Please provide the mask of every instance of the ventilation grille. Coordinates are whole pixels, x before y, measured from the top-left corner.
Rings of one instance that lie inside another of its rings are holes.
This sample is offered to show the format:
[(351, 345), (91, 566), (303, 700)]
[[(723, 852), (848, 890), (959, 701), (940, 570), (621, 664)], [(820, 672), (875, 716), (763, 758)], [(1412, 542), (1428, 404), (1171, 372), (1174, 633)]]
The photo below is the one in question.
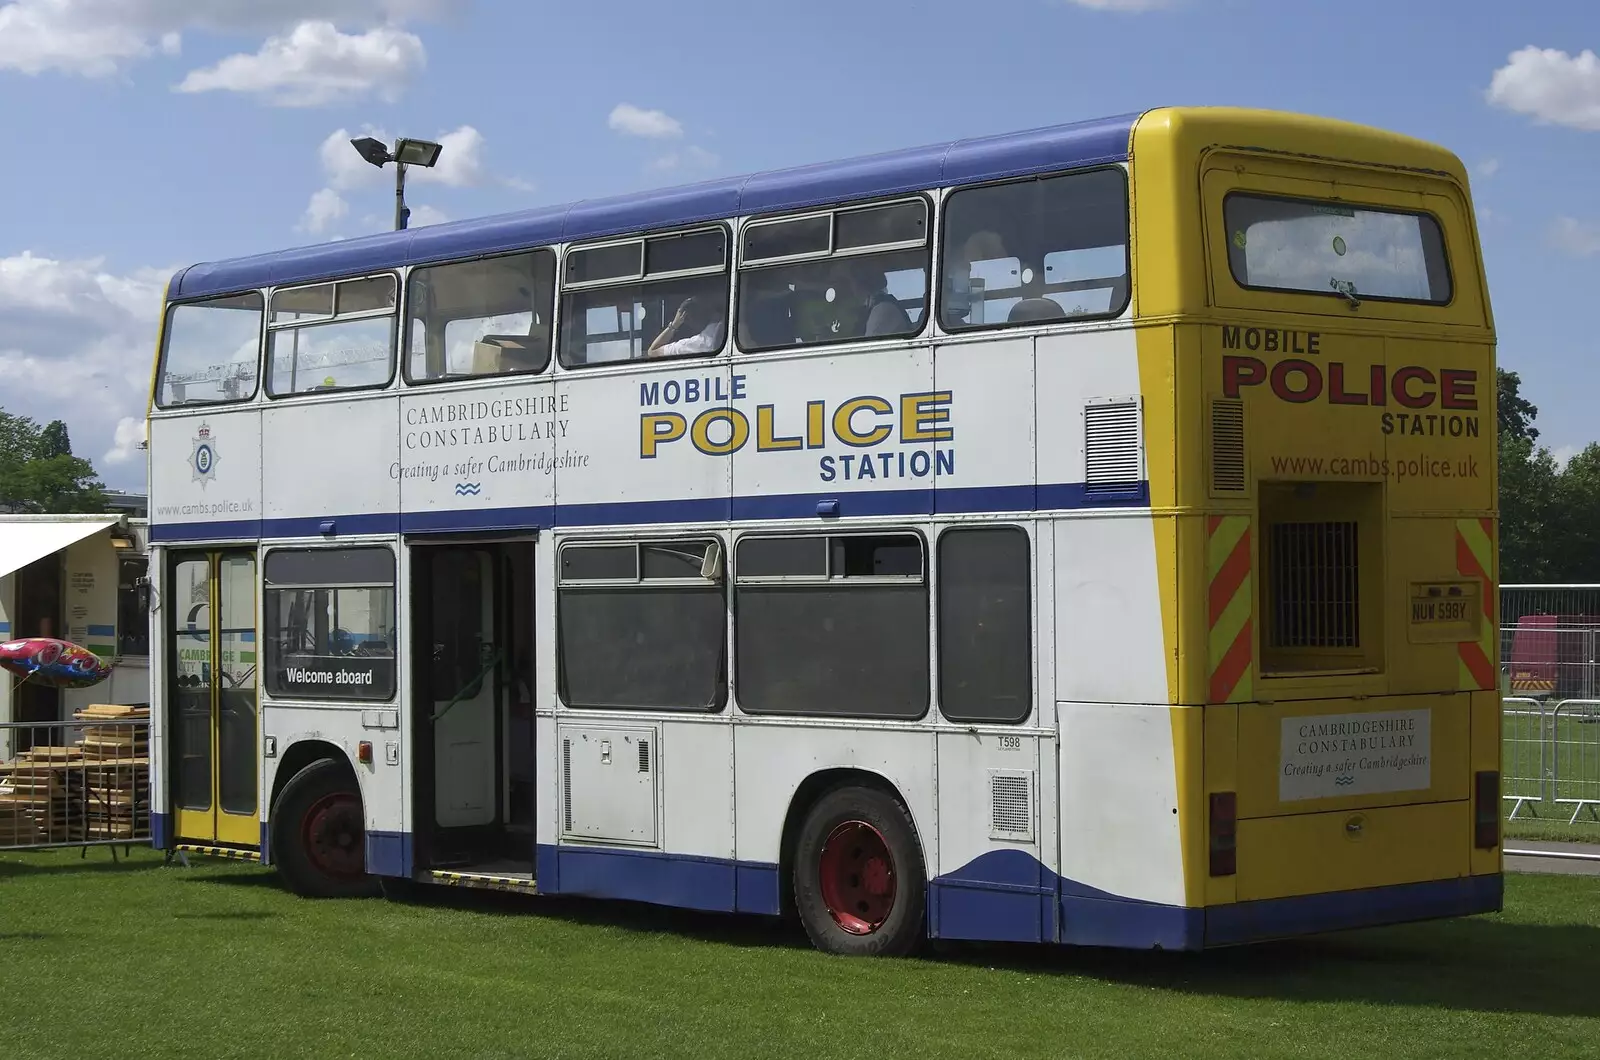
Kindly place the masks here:
[(1268, 571), (1271, 590), (1270, 647), (1287, 649), (1359, 647), (1359, 567), (1357, 547), (1358, 535), (1356, 522), (1299, 522), (1271, 524), (1269, 531)]
[(1087, 405), (1084, 410), (1085, 430), (1086, 489), (1091, 493), (1136, 491), (1142, 479), (1141, 468), (1140, 406), (1136, 399)]
[(991, 829), (990, 838), (1029, 843), (1033, 842), (1033, 773), (1026, 771), (991, 771), (990, 778)]
[(562, 739), (562, 777), (564, 832), (570, 833), (572, 828), (571, 767), (571, 739)]
[(1218, 494), (1243, 494), (1247, 489), (1244, 428), (1244, 409), (1242, 401), (1231, 399), (1213, 399), (1210, 410), (1211, 446), (1211, 491)]
[(638, 773), (646, 773), (650, 772), (650, 745), (648, 740), (640, 740), (638, 747)]

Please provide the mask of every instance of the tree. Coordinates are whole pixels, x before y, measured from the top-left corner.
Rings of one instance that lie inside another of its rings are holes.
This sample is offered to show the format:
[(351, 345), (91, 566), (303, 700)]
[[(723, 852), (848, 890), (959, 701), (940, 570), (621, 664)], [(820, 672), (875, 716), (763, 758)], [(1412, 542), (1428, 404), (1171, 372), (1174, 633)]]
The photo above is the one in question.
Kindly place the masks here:
[(1501, 438), (1524, 438), (1530, 441), (1536, 441), (1539, 431), (1532, 426), (1539, 410), (1529, 401), (1520, 395), (1520, 378), (1518, 374), (1497, 368), (1497, 390), (1498, 430)]
[(67, 427), (62, 420), (54, 420), (45, 426), (41, 436), (42, 454), (46, 458), (71, 455), (71, 445)]
[(107, 503), (102, 486), (89, 460), (72, 455), (65, 423), (56, 420), (43, 428), (30, 418), (9, 414), (0, 408), (0, 511), (28, 513), (68, 513), (105, 511)]

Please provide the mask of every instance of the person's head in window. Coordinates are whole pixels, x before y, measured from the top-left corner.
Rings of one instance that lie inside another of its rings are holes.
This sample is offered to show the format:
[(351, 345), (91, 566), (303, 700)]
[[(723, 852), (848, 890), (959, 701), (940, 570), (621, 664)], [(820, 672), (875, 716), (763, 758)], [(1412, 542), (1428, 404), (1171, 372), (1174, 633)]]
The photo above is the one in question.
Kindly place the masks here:
[(680, 302), (672, 319), (646, 351), (649, 356), (659, 357), (714, 352), (721, 348), (723, 339), (723, 305), (708, 298), (690, 295)]

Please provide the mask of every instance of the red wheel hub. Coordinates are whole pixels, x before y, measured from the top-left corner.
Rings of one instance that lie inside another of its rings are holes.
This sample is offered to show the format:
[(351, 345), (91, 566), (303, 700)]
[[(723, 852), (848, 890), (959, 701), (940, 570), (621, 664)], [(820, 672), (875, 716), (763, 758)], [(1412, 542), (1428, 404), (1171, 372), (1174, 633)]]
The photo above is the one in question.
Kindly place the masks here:
[(896, 893), (896, 878), (893, 859), (885, 839), (877, 829), (863, 821), (848, 821), (836, 826), (824, 842), (819, 859), (819, 881), (822, 898), (835, 922), (848, 933), (860, 935), (870, 934), (882, 926), (892, 910)]
[(302, 821), (301, 836), (302, 846), (314, 868), (327, 876), (342, 878), (356, 877), (364, 874), (364, 824), (360, 802), (354, 794), (338, 792), (321, 797), (308, 811)]

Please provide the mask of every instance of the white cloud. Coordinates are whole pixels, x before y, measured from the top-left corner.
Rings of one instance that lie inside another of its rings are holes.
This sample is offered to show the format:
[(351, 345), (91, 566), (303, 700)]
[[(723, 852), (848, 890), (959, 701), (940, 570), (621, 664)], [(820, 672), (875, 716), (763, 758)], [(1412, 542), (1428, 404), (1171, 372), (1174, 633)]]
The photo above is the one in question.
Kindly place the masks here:
[(417, 205), (409, 205), (411, 212), (408, 221), (409, 228), (443, 223), (451, 219), (444, 212), (430, 205), (425, 204)]
[(173, 55), (181, 53), (183, 33), (194, 30), (222, 34), (281, 33), (306, 20), (328, 21), (349, 29), (364, 30), (459, 13), (466, 0), (14, 0), (0, 4), (0, 67), (34, 75), (51, 70), (83, 76), (104, 77), (157, 52)]
[(122, 417), (117, 423), (113, 433), (112, 446), (104, 455), (102, 459), (108, 465), (119, 465), (137, 459), (143, 444), (147, 439), (147, 422), (143, 417)]
[(1591, 49), (1570, 57), (1565, 51), (1528, 46), (1510, 54), (1507, 64), (1494, 72), (1486, 96), (1491, 104), (1513, 112), (1533, 117), (1541, 124), (1558, 124), (1589, 131), (1600, 131), (1600, 58)]
[[(318, 157), (326, 185), (312, 195), (297, 229), (322, 235), (349, 215), (348, 195), (355, 192), (380, 194), (379, 189), (392, 189), (394, 176), (392, 164), (380, 169), (365, 161), (349, 142), (357, 136), (371, 136), (391, 146), (394, 140), (384, 129), (367, 127), (356, 133), (341, 127), (319, 144)], [(520, 191), (531, 191), (535, 185), (522, 179), (492, 174), (486, 161), (486, 139), (474, 126), (466, 125), (432, 138), (442, 146), (437, 165), (431, 169), (411, 168), (407, 170), (407, 187), (430, 184), (453, 188), (470, 188), (496, 184)], [(446, 221), (446, 214), (430, 204), (419, 205), (407, 194), (411, 227)], [(361, 217), (358, 227), (375, 231), (387, 230), (392, 224), (392, 215)]]
[(720, 162), (720, 157), (709, 151), (694, 145), (689, 145), (680, 150), (672, 151), (653, 160), (649, 165), (652, 170), (669, 173), (686, 173), (701, 172), (715, 168)]
[(44, 421), (61, 418), (69, 428), (75, 452), (93, 459), (109, 485), (138, 489), (143, 479), (142, 465), (134, 458), (145, 407), (163, 286), (175, 269), (146, 268), (123, 274), (108, 271), (102, 259), (59, 260), (26, 253), (0, 259), (0, 378), (7, 380), (0, 401), (6, 411)]
[[(482, 185), (490, 180), (484, 161), (485, 137), (469, 124), (433, 137), (442, 147), (437, 163), (432, 169), (408, 168), (407, 183), (437, 183), (452, 187), (470, 187)], [(363, 159), (352, 146), (351, 139), (369, 135), (392, 147), (393, 139), (384, 129), (367, 127), (357, 133), (341, 128), (330, 134), (319, 147), (319, 159), (329, 186), (340, 191), (393, 183), (393, 170), (389, 167), (380, 170)], [(516, 186), (528, 187), (525, 182), (508, 180), (502, 182)]]
[(1600, 222), (1587, 222), (1564, 216), (1557, 219), (1550, 231), (1550, 241), (1557, 249), (1576, 257), (1589, 257), (1600, 253)]
[(1497, 174), (1501, 167), (1501, 161), (1497, 158), (1492, 157), (1484, 160), (1476, 166), (1476, 170), (1479, 175), (1485, 179), (1491, 178)]
[(627, 135), (656, 139), (670, 139), (680, 137), (683, 131), (681, 123), (661, 110), (647, 110), (625, 102), (617, 104), (608, 117), (608, 125), (613, 131)]
[(319, 190), (312, 195), (299, 227), (303, 231), (315, 234), (323, 233), (335, 222), (345, 217), (349, 209), (349, 203), (333, 188), (328, 187)]
[(260, 96), (277, 106), (312, 107), (372, 95), (391, 103), (426, 62), (422, 41), (414, 34), (391, 27), (379, 27), (356, 35), (341, 33), (331, 22), (301, 22), (287, 35), (269, 37), (257, 53), (230, 55), (211, 67), (192, 71), (176, 88), (181, 92), (229, 91)]

